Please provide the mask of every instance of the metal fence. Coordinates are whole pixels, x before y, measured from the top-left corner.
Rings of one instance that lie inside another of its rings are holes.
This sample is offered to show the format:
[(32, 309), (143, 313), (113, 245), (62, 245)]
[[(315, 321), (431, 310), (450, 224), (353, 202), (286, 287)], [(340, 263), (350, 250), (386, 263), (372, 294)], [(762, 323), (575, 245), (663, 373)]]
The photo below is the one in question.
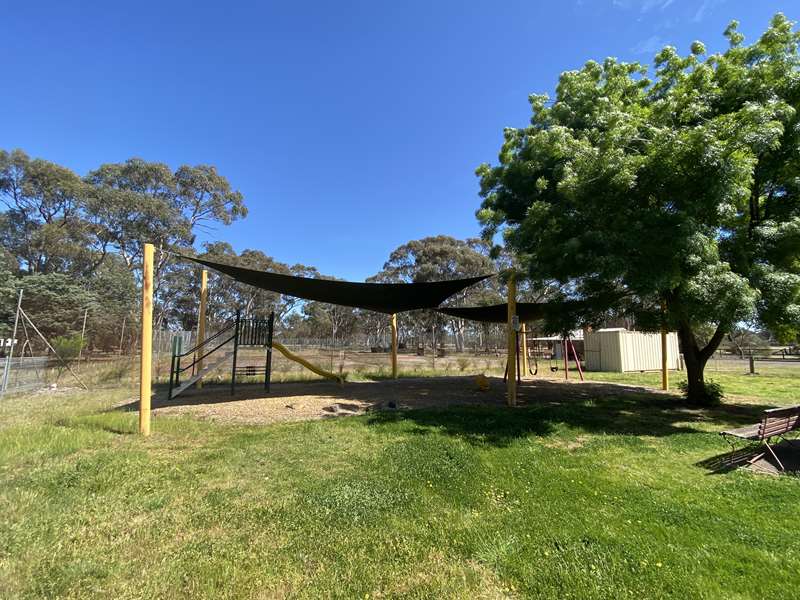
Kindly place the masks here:
[(6, 393), (13, 393), (38, 390), (48, 386), (55, 381), (57, 361), (52, 360), (48, 357), (14, 357), (2, 359), (0, 363), (6, 371), (6, 384), (5, 389)]

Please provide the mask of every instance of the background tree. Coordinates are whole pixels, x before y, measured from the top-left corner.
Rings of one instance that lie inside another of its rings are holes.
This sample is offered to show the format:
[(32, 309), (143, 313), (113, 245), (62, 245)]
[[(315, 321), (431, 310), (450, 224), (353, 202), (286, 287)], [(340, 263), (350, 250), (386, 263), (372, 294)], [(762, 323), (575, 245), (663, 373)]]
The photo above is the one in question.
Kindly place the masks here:
[(89, 276), (100, 262), (92, 252), (96, 239), (83, 216), (87, 188), (78, 176), (68, 169), (41, 159), (32, 159), (19, 149), (12, 152), (0, 151), (0, 201), (7, 208), (0, 219), (0, 239), (4, 248), (15, 257), (21, 268), (28, 273), (69, 273), (80, 276)]
[[(439, 235), (410, 241), (392, 251), (382, 270), (368, 281), (406, 283), (456, 279), (495, 273), (496, 269), (488, 254), (488, 246), (480, 239), (459, 240), (449, 236)], [(411, 336), (421, 339), (434, 328), (449, 325), (453, 333), (457, 351), (464, 349), (465, 320), (433, 315), (430, 311), (412, 311), (399, 315), (398, 326), (403, 337)], [(448, 305), (460, 305), (472, 298), (485, 300), (494, 291), (495, 281), (491, 279), (470, 287), (447, 300)], [(435, 331), (437, 339), (442, 339), (441, 331)]]
[[(143, 242), (152, 242), (161, 250), (191, 253), (197, 231), (227, 224), (246, 215), (243, 198), (212, 165), (182, 166), (173, 172), (167, 165), (134, 159), (121, 163), (106, 164), (82, 178), (67, 168), (39, 159), (32, 159), (21, 150), (0, 151), (0, 201), (5, 209), (0, 214), (0, 240), (3, 249), (0, 274), (7, 282), (10, 276), (21, 276), (9, 287), (26, 289), (24, 305), (45, 307), (51, 301), (54, 317), (48, 329), (52, 335), (68, 335), (74, 326), (67, 314), (71, 301), (48, 294), (37, 300), (31, 294), (46, 291), (44, 283), (52, 282), (55, 289), (83, 298), (93, 298), (98, 310), (89, 312), (88, 329), (94, 333), (91, 343), (107, 349), (118, 344), (122, 321), (135, 311)], [(155, 317), (157, 327), (172, 326), (177, 322), (178, 305), (192, 279), (186, 267), (171, 260), (168, 252), (157, 252)], [(14, 308), (14, 299), (0, 288), (0, 312), (5, 315)], [(27, 280), (31, 274), (68, 276), (64, 278)], [(173, 285), (166, 288), (161, 285), (167, 276)]]
[[(561, 74), (552, 106), (545, 95), (530, 96), (533, 112), (530, 127), (506, 130), (498, 166), (480, 165), (482, 206), (478, 213), (488, 240), (501, 230), (504, 242), (526, 269), (534, 284), (558, 283), (567, 297), (591, 299), (594, 310), (585, 315), (565, 315), (573, 321), (604, 318), (609, 307), (634, 315), (640, 328), (655, 330), (664, 322), (678, 331), (687, 369), (689, 399), (700, 402), (707, 400), (703, 367), (735, 323), (756, 319), (785, 338), (795, 335), (800, 324), (800, 262), (800, 197), (798, 187), (798, 105), (800, 93), (798, 35), (785, 17), (779, 14), (758, 41), (747, 47), (733, 22), (725, 32), (730, 46), (726, 52), (708, 56), (702, 43), (694, 43), (687, 57), (668, 46), (657, 55), (655, 77), (650, 81), (647, 68), (610, 59)], [(706, 343), (696, 333), (709, 323), (714, 331)]]
[[(102, 303), (98, 301), (98, 297), (69, 275), (57, 273), (31, 275), (15, 279), (15, 288), (6, 312), (13, 315), (16, 307), (13, 301), (20, 287), (24, 287), (23, 306), (26, 313), (46, 338), (51, 339), (57, 336), (69, 336), (81, 333), (84, 312), (88, 309), (90, 314), (102, 314)], [(45, 349), (37, 335), (28, 326), (28, 333), (34, 348), (41, 350)], [(17, 338), (22, 338), (21, 332), (25, 329), (21, 324)]]
[(303, 302), (302, 313), (307, 327), (306, 331), (314, 337), (319, 338), (330, 338), (332, 346), (340, 345), (344, 339), (355, 333), (358, 325), (358, 310), (350, 307), (314, 301)]
[(85, 348), (89, 349), (108, 350), (118, 348), (124, 331), (136, 332), (140, 317), (137, 284), (133, 275), (118, 255), (113, 254), (108, 256), (84, 284), (85, 289), (94, 296), (95, 311), (90, 308), (87, 318), (87, 338)]
[(770, 342), (768, 334), (760, 333), (749, 328), (746, 325), (736, 324), (727, 335), (723, 345), (727, 344), (729, 351), (739, 355), (741, 359), (755, 353), (758, 354), (769, 353), (770, 349)]
[[(105, 164), (86, 176), (85, 181), (90, 184), (89, 215), (92, 223), (103, 243), (102, 252), (112, 249), (121, 256), (132, 270), (138, 270), (141, 260), (143, 243), (154, 243), (160, 251), (191, 252), (197, 230), (210, 228), (217, 224), (227, 225), (236, 219), (245, 217), (247, 213), (242, 194), (232, 189), (227, 179), (219, 175), (214, 167), (206, 165), (180, 167), (174, 173), (164, 163), (150, 163), (140, 159), (131, 159), (123, 163)], [(167, 268), (175, 264), (166, 252), (158, 252), (154, 269), (154, 292), (157, 297), (161, 295), (161, 284)], [(155, 320), (158, 325), (166, 318), (161, 304), (155, 306)]]

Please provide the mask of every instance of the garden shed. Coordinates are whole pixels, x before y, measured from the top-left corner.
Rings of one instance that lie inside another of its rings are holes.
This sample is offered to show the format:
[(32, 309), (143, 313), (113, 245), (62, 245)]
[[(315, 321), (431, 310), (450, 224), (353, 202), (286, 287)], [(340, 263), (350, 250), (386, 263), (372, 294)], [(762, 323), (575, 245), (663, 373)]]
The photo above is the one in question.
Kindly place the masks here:
[[(586, 370), (613, 372), (652, 371), (661, 370), (661, 335), (657, 333), (646, 333), (635, 331), (629, 331), (623, 328), (609, 328), (585, 332), (584, 338), (585, 360)], [(679, 369), (679, 349), (677, 333), (671, 331), (667, 336), (667, 368), (672, 370)]]

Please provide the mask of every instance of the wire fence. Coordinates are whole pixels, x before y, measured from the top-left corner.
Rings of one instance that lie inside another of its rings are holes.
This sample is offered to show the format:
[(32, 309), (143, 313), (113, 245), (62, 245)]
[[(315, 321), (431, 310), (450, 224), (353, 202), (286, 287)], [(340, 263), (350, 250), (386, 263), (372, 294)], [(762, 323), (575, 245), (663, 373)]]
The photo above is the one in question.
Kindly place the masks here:
[(2, 359), (6, 390), (10, 392), (19, 392), (34, 391), (48, 387), (53, 383), (56, 376), (55, 362), (48, 357), (15, 357)]
[[(8, 363), (7, 394), (30, 392), (50, 388), (77, 387), (81, 386), (69, 369), (90, 387), (113, 385), (130, 385), (133, 392), (139, 376), (139, 353), (123, 355), (117, 352), (89, 354), (63, 362), (58, 360), (50, 353), (38, 356), (14, 356)], [(388, 377), (392, 371), (390, 348), (366, 337), (339, 338), (293, 338), (276, 335), (276, 339), (293, 352), (322, 369), (356, 380), (361, 378)], [(505, 368), (506, 347), (495, 345), (479, 347), (474, 343), (458, 350), (452, 340), (438, 340), (435, 351), (430, 340), (424, 345), (400, 344), (398, 367), (400, 376), (502, 374)], [(157, 385), (168, 381), (173, 338), (180, 338), (183, 349), (192, 347), (197, 339), (194, 331), (160, 331), (153, 332), (153, 378)], [(276, 351), (272, 354), (273, 380), (277, 382), (312, 379), (318, 377), (299, 364)], [(707, 371), (746, 371), (749, 358), (719, 352), (708, 362)], [(772, 353), (756, 358), (760, 369), (800, 369), (800, 361), (797, 356)], [(244, 373), (249, 365), (263, 369), (267, 351), (264, 347), (246, 346), (239, 348), (238, 366)], [(552, 349), (543, 352), (529, 344), (532, 365), (537, 361), (545, 375), (554, 364)], [(229, 360), (210, 373), (206, 379), (209, 383), (230, 381), (231, 365)], [(0, 356), (0, 375), (8, 359)]]

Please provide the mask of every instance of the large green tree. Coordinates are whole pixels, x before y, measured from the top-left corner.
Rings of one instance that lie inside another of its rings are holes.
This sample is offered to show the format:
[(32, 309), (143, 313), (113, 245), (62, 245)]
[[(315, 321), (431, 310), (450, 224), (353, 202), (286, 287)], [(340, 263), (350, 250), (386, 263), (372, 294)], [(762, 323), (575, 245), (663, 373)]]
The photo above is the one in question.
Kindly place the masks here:
[[(776, 15), (767, 31), (753, 44), (745, 45), (734, 21), (725, 31), (730, 48), (708, 56), (702, 43), (695, 42), (685, 57), (669, 46), (656, 55), (654, 75), (643, 65), (607, 59), (561, 75), (553, 103), (544, 95), (530, 96), (533, 115), (529, 127), (507, 130), (497, 166), (480, 165), (482, 206), (478, 213), (486, 238), (501, 237), (536, 284), (560, 284), (568, 296), (593, 300), (594, 314), (583, 316), (600, 320), (609, 309), (632, 314), (641, 329), (656, 329), (663, 324), (678, 330), (687, 369), (689, 399), (700, 402), (707, 398), (703, 367), (728, 331), (738, 322), (755, 320), (784, 337), (796, 336), (800, 323), (800, 155), (799, 136), (800, 81), (797, 32), (784, 15)], [(711, 334), (705, 339), (699, 333), (711, 324)]]

